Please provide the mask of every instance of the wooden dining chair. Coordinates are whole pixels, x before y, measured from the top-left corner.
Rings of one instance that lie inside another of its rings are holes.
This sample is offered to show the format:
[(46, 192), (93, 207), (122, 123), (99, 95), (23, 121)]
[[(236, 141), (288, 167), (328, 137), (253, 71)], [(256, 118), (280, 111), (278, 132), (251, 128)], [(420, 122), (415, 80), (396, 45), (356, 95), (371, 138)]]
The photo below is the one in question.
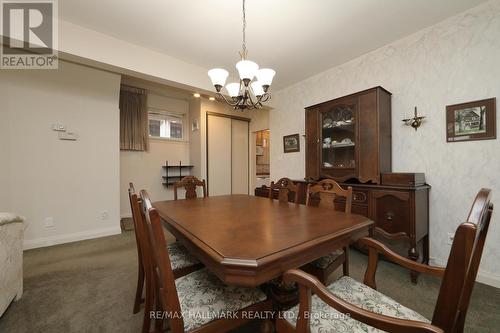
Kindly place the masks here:
[[(371, 332), (373, 327), (388, 332), (439, 333), (462, 333), (471, 296), (477, 275), (492, 214), (491, 191), (487, 189), (481, 189), (475, 199), (466, 222), (459, 225), (456, 231), (446, 268), (435, 267), (418, 263), (397, 254), (381, 243), (371, 238), (364, 238), (359, 241), (369, 249), (368, 266), (362, 284), (348, 277), (343, 277), (326, 287), (311, 275), (299, 270), (292, 270), (284, 273), (284, 280), (288, 283), (299, 283), (300, 304), (292, 309), (288, 317), (293, 319), (277, 319), (277, 329), (279, 333), (314, 333), (330, 331), (361, 332)], [(428, 321), (425, 317), (376, 291), (375, 277), (379, 255), (410, 270), (442, 278), (442, 281), (432, 320)], [(308, 320), (320, 311), (323, 313), (319, 320)], [(341, 315), (348, 313), (348, 318)]]
[[(169, 324), (171, 332), (176, 333), (192, 332), (203, 333), (227, 332), (241, 326), (252, 319), (260, 311), (271, 311), (272, 301), (259, 289), (224, 285), (220, 279), (206, 269), (196, 271), (175, 280), (169, 253), (162, 230), (159, 213), (153, 208), (145, 191), (141, 191), (141, 197), (147, 210), (146, 219), (146, 226), (149, 236), (151, 260), (153, 267), (154, 280), (157, 284), (162, 310), (170, 315)], [(268, 320), (261, 325), (261, 332), (271, 332), (272, 326)], [(232, 315), (225, 318), (217, 318), (216, 314), (228, 314)]]
[(293, 181), (288, 178), (281, 178), (275, 183), (273, 180), (270, 185), (269, 196), (270, 200), (274, 198), (274, 191), (277, 190), (278, 192), (278, 201), (286, 203), (289, 202), (289, 195), (293, 192), (293, 202), (298, 204), (298, 198), (299, 192), (298, 185), (294, 184)]
[(201, 180), (194, 176), (186, 176), (181, 180), (174, 184), (174, 200), (178, 200), (178, 188), (185, 188), (185, 199), (190, 199), (197, 198), (197, 194), (196, 190), (198, 186), (202, 187), (203, 193), (203, 197), (207, 197), (206, 188), (206, 184), (205, 180)]
[[(138, 198), (133, 184), (129, 183), (129, 198), (131, 206), (132, 216), (137, 247), (138, 257), (138, 278), (134, 303), (133, 313), (138, 313), (140, 310), (140, 305), (143, 301), (145, 304), (143, 328), (143, 332), (148, 332), (150, 325), (149, 312), (152, 310), (154, 302), (154, 293), (152, 283), (149, 262), (150, 253), (144, 221), (144, 206), (142, 200)], [(181, 245), (177, 243), (172, 243), (168, 245), (175, 277), (180, 277), (202, 268), (204, 266)], [(143, 294), (145, 288), (145, 298), (143, 299)]]
[[(336, 181), (329, 179), (325, 179), (314, 185), (309, 184), (307, 192), (306, 205), (311, 205), (315, 206), (335, 209), (335, 199), (338, 197), (345, 197), (345, 212), (350, 215), (351, 211), (352, 201), (352, 187), (348, 187), (345, 191)], [(307, 272), (316, 276), (322, 283), (326, 283), (328, 276), (341, 265), (343, 266), (343, 275), (349, 276), (349, 259), (348, 252), (349, 248), (348, 245), (326, 256), (324, 256), (301, 268)], [(325, 223), (335, 223), (335, 221), (325, 221)]]

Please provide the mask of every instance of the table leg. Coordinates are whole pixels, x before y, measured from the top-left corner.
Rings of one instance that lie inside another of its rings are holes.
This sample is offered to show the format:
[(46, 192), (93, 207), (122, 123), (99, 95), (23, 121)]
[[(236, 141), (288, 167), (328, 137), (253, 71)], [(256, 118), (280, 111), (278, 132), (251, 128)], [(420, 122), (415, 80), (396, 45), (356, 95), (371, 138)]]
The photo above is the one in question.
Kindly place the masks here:
[(292, 307), (298, 304), (298, 286), (294, 283), (290, 285), (285, 283), (281, 277), (273, 280), (269, 282), (269, 295), (273, 300), (275, 310), (278, 311), (287, 310)]
[(260, 331), (260, 333), (272, 333), (275, 331), (273, 322), (269, 319), (266, 319), (261, 322)]

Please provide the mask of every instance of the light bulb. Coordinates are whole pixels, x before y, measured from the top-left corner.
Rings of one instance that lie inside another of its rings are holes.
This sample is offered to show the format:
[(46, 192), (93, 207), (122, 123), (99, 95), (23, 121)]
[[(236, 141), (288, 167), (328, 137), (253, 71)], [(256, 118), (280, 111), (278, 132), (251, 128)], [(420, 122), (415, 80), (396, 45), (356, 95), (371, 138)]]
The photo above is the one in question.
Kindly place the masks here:
[(210, 78), (214, 86), (218, 86), (223, 87), (229, 74), (225, 69), (219, 68), (215, 68), (208, 71), (208, 75)]
[(230, 97), (236, 97), (239, 95), (240, 85), (239, 83), (230, 83), (226, 85), (226, 89)]
[(257, 79), (261, 82), (262, 86), (270, 86), (274, 77), (276, 73), (273, 69), (265, 68), (261, 68), (263, 69), (258, 70), (256, 74)]
[(261, 96), (265, 93), (260, 82), (261, 81), (256, 81), (251, 83), (251, 87), (256, 97), (257, 96)]
[(240, 60), (236, 65), (241, 80), (247, 80), (251, 81), (255, 76), (259, 68), (258, 64), (252, 61), (248, 60)]

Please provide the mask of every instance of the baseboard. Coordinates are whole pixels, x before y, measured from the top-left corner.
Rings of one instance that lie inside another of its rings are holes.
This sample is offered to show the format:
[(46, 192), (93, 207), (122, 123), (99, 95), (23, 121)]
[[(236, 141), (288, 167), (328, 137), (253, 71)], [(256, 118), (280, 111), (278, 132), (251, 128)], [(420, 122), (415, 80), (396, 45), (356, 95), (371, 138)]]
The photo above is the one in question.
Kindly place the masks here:
[[(475, 282), (479, 282), (496, 288), (500, 288), (500, 275), (497, 275), (486, 271), (480, 270), (479, 271)], [(445, 267), (447, 263), (447, 261), (440, 259), (434, 258), (430, 258), (430, 264), (433, 265), (441, 267)]]
[(86, 231), (70, 234), (53, 236), (29, 240), (25, 240), (23, 245), (23, 249), (26, 250), (50, 246), (67, 243), (84, 240), (97, 238), (120, 234), (121, 230), (120, 225), (112, 227), (97, 229)]

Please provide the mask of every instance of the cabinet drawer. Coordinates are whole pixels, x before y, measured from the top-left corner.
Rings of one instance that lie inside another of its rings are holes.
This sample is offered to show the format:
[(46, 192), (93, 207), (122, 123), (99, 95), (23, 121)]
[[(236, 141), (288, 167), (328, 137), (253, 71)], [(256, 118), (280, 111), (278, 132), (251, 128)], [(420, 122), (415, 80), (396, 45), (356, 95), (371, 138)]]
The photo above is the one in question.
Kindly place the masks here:
[(376, 226), (391, 234), (401, 232), (405, 232), (409, 237), (411, 233), (410, 218), (411, 211), (410, 202), (410, 193), (402, 191), (396, 191), (374, 190), (372, 194), (373, 205), (372, 218), (375, 222)]
[[(363, 190), (359, 190), (353, 189), (352, 199), (352, 203), (355, 204), (359, 204), (366, 205), (368, 201), (368, 191)], [(342, 203), (346, 202), (344, 197), (339, 197), (334, 201), (338, 202), (337, 201)], [(347, 189), (347, 186), (341, 186), (345, 189)]]
[(368, 192), (366, 191), (354, 190), (353, 188), (353, 199), (352, 197), (353, 204), (366, 204), (368, 201)]
[[(352, 204), (351, 211), (353, 214), (357, 214), (369, 217), (368, 210), (368, 206), (366, 205), (362, 205)], [(335, 202), (335, 210), (341, 211), (345, 211), (345, 201), (343, 202)]]

